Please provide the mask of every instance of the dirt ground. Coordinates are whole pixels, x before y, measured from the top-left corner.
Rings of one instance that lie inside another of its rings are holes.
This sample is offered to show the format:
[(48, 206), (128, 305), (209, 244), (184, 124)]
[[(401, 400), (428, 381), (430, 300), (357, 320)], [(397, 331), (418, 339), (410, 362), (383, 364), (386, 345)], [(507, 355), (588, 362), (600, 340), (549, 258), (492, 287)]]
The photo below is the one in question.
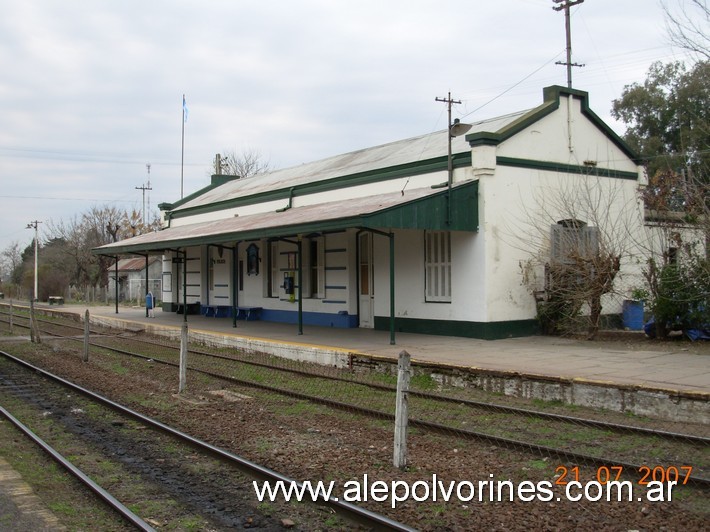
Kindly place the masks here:
[[(387, 423), (285, 397), (263, 397), (254, 389), (237, 387), (207, 379), (190, 377), (189, 392), (180, 398), (176, 394), (176, 370), (160, 365), (147, 365), (144, 361), (122, 360), (120, 376), (115, 373), (116, 361), (109, 356), (95, 357), (87, 364), (80, 363), (80, 353), (68, 343), (56, 343), (53, 347), (48, 345), (27, 356), (35, 363), (195, 436), (297, 479), (335, 481), (341, 486), (349, 480), (379, 480), (391, 485), (393, 481), (431, 482), (433, 474), (443, 483), (510, 480), (516, 483), (554, 481), (560, 465), (559, 460), (501, 448), (488, 442), (465, 440), (450, 435), (411, 430), (409, 442), (409, 466), (405, 472), (392, 467), (392, 426)], [(417, 502), (413, 500), (400, 503), (393, 509), (389, 502), (362, 501), (363, 506), (422, 530), (597, 530), (704, 530), (710, 520), (706, 492), (684, 490), (673, 502), (571, 502), (566, 500), (561, 487), (553, 485), (554, 497), (550, 500), (492, 502), (486, 499)], [(710, 354), (709, 344), (672, 340), (654, 342), (632, 335), (605, 335), (596, 341), (637, 346), (686, 349), (699, 354)], [(248, 397), (235, 402), (209, 392), (225, 389)], [(592, 480), (593, 469), (580, 467), (581, 480)]]

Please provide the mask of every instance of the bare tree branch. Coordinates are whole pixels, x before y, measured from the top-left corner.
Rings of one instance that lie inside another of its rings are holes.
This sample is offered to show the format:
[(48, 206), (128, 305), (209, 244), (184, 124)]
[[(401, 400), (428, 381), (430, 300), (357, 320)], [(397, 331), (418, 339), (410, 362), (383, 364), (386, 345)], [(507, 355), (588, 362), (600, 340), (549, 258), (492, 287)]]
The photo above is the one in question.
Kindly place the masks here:
[(673, 11), (665, 1), (660, 2), (666, 15), (666, 26), (671, 43), (684, 49), (691, 51), (706, 60), (710, 59), (710, 11), (705, 0), (679, 0), (680, 8), (677, 12)]
[(222, 156), (222, 173), (239, 176), (241, 178), (247, 178), (270, 171), (271, 169), (269, 161), (264, 159), (259, 150), (253, 149), (245, 149), (239, 154), (233, 151), (226, 151), (224, 156)]

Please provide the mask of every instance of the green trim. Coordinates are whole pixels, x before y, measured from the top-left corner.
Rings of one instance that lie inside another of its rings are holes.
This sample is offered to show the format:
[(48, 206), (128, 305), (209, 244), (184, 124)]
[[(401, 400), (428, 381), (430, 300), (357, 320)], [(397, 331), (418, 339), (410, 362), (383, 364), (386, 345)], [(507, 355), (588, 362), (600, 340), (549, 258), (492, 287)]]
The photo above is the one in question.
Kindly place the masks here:
[[(536, 319), (492, 322), (477, 322), (409, 318), (395, 317), (395, 328), (397, 332), (416, 333), (434, 335), (474, 338), (492, 340), (515, 337), (532, 336), (540, 333), (539, 323)], [(390, 324), (389, 317), (375, 315), (374, 324), (375, 330), (389, 330)]]
[(497, 145), (525, 129), (558, 109), (560, 105), (560, 99), (562, 95), (570, 95), (581, 100), (581, 112), (606, 136), (621, 150), (639, 166), (642, 160), (621, 137), (620, 137), (597, 115), (589, 108), (589, 97), (587, 92), (560, 86), (550, 86), (543, 89), (543, 103), (496, 132), (477, 132), (465, 136), (471, 147), (486, 145)]
[(606, 177), (633, 180), (638, 180), (638, 174), (634, 172), (625, 171), (603, 168), (564, 164), (564, 163), (515, 158), (498, 156), (496, 160), (497, 165), (512, 167), (564, 173), (587, 175), (594, 175)]
[(447, 225), (447, 200), (448, 190), (444, 190), (433, 195), (363, 216), (363, 227), (376, 228), (390, 228), (432, 230), (447, 230), (478, 231), (478, 181), (473, 181), (466, 184), (451, 188), (451, 221)]
[(240, 179), (240, 176), (235, 175), (219, 174), (213, 174), (211, 177), (211, 185), (220, 186), (228, 182)]
[[(330, 191), (353, 186), (357, 186), (376, 183), (389, 180), (447, 170), (447, 156), (435, 158), (398, 165), (386, 168), (346, 175), (324, 180), (233, 198), (171, 212), (169, 216), (173, 219), (218, 211), (226, 209), (278, 200), (292, 200), (293, 197)], [(452, 155), (452, 162), (455, 168), (471, 167), (471, 152), (466, 152)], [(215, 188), (211, 185), (174, 204), (173, 209)]]
[(316, 232), (328, 232), (356, 228), (391, 230), (396, 229), (416, 229), (478, 231), (478, 180), (469, 182), (451, 188), (452, 215), (451, 224), (446, 224), (446, 205), (448, 190), (443, 190), (426, 197), (413, 200), (402, 204), (363, 215), (337, 219), (258, 229), (184, 238), (141, 244), (130, 244), (130, 238), (125, 245), (113, 246), (108, 249), (97, 248), (92, 250), (92, 254), (128, 254), (149, 251), (161, 251), (210, 244), (216, 245), (253, 239), (281, 237)]

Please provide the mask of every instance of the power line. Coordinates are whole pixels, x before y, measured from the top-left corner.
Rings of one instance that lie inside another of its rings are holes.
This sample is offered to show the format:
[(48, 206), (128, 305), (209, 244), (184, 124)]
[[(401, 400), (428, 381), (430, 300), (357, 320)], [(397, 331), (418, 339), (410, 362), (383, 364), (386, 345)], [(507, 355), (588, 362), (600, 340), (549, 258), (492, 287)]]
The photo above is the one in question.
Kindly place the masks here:
[[(40, 160), (50, 160), (72, 162), (81, 162), (99, 164), (104, 163), (134, 165), (140, 164), (145, 165), (144, 161), (130, 158), (123, 158), (105, 154), (84, 154), (77, 152), (50, 150), (39, 149), (26, 147), (14, 147), (0, 146), (0, 157), (17, 158), (24, 158)], [(162, 161), (164, 162), (152, 163), (154, 166), (179, 166), (179, 162)], [(206, 166), (201, 163), (191, 163), (185, 162), (185, 166)]]
[(462, 116), (461, 118), (464, 118), (478, 111), (504, 95), (518, 86), (528, 79), (541, 70), (554, 60), (559, 56), (561, 52), (559, 52), (553, 57), (544, 63), (539, 67), (494, 97), (478, 107)]
[(82, 198), (60, 197), (36, 196), (10, 195), (0, 195), (0, 198), (17, 199), (55, 200), (58, 201), (85, 201), (106, 202), (108, 203), (113, 202), (117, 202), (132, 203), (134, 200), (122, 199), (112, 199), (90, 198)]

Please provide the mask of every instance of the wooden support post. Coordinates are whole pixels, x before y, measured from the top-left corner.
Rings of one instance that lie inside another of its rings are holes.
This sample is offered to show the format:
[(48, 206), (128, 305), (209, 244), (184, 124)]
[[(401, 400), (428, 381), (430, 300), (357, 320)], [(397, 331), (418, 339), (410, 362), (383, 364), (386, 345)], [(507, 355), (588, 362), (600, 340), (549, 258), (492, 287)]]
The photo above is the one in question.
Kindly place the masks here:
[(30, 325), (29, 329), (30, 337), (31, 344), (35, 342), (34, 331), (34, 324), (35, 320), (34, 305), (33, 298), (31, 298), (30, 301)]
[(41, 338), (38, 323), (36, 319), (34, 303), (34, 299), (30, 299), (30, 338), (32, 343), (41, 344)]
[(84, 332), (83, 355), (83, 362), (89, 362), (89, 341), (90, 329), (89, 325), (90, 319), (89, 310), (87, 309), (84, 316)]
[(180, 354), (179, 365), (179, 393), (183, 393), (186, 388), (187, 353), (188, 347), (188, 326), (186, 321), (183, 321), (181, 332)]
[(408, 415), (408, 395), (411, 375), (410, 366), (410, 356), (408, 352), (404, 350), (399, 353), (396, 399), (394, 440), (394, 451), (393, 462), (394, 466), (400, 469), (404, 469), (407, 464), (407, 437)]
[(13, 302), (11, 299), (10, 303), (9, 326), (9, 334), (12, 335), (14, 334), (13, 325), (13, 319), (14, 309)]

